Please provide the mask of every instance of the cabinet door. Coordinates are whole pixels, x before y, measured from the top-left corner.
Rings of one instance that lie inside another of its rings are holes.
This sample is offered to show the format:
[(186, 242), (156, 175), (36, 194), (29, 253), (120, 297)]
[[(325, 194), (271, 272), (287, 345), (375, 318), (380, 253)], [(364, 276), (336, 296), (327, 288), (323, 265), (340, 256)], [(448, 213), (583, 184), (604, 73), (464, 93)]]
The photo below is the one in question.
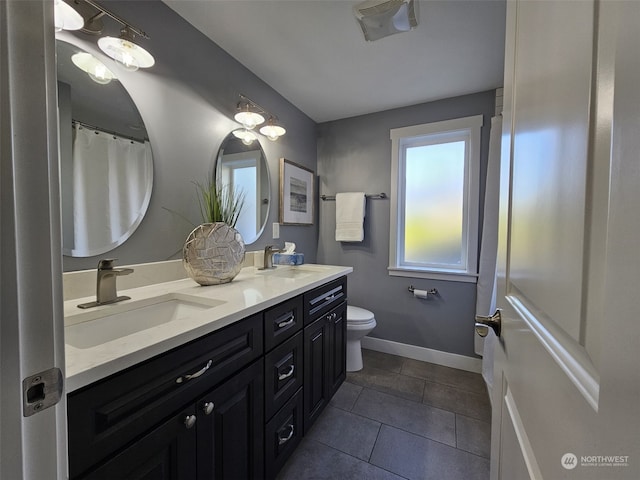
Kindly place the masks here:
[(147, 479), (160, 480), (192, 480), (196, 474), (196, 445), (195, 410), (193, 405), (168, 420), (94, 470), (81, 478), (89, 480), (112, 480), (116, 479), (139, 480)]
[(330, 353), (329, 357), (330, 363), (330, 369), (328, 379), (330, 383), (329, 388), (329, 397), (330, 399), (346, 378), (346, 328), (347, 324), (346, 313), (347, 304), (344, 302), (330, 313), (328, 317), (330, 341), (329, 340)]
[(304, 329), (304, 384), (303, 388), (304, 404), (304, 433), (306, 434), (329, 400), (329, 382), (327, 381), (329, 374), (330, 344), (329, 326), (327, 314)]
[(198, 458), (197, 478), (201, 480), (239, 479), (262, 478), (264, 474), (264, 419), (263, 396), (263, 360), (259, 360), (202, 397), (197, 403), (197, 454)]

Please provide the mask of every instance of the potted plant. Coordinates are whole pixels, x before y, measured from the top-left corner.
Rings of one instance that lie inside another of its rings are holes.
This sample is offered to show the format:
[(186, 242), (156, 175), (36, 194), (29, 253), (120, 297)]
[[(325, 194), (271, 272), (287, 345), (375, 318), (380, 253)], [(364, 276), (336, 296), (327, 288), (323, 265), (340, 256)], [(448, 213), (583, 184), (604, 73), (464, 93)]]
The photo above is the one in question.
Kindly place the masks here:
[(240, 271), (244, 257), (245, 247), (242, 237), (238, 231), (234, 229), (244, 203), (244, 194), (233, 190), (229, 185), (223, 185), (211, 179), (207, 184), (195, 182), (203, 223), (199, 225), (188, 235), (183, 248), (183, 264), (187, 272), (192, 279), (201, 285), (214, 285), (230, 282)]

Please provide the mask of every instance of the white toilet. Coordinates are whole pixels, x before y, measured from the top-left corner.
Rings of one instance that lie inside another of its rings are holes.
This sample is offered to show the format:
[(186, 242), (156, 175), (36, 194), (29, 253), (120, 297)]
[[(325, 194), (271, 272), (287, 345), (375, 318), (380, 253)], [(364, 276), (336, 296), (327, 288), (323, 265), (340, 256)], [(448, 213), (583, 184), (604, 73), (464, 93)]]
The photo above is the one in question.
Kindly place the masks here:
[(371, 332), (376, 325), (376, 321), (373, 313), (365, 309), (355, 306), (347, 305), (347, 323), (346, 362), (346, 369), (349, 373), (361, 370), (363, 366), (361, 347), (361, 338)]

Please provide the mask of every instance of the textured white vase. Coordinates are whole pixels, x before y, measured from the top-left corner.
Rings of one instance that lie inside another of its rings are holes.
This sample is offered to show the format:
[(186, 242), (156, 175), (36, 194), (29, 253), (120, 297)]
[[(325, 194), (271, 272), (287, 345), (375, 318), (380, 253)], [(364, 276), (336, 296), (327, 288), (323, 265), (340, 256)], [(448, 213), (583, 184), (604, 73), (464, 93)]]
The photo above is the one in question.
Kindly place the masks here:
[(225, 223), (221, 222), (201, 224), (188, 235), (183, 248), (183, 265), (190, 277), (201, 285), (215, 285), (229, 282), (240, 272), (245, 252), (244, 242), (239, 232)]

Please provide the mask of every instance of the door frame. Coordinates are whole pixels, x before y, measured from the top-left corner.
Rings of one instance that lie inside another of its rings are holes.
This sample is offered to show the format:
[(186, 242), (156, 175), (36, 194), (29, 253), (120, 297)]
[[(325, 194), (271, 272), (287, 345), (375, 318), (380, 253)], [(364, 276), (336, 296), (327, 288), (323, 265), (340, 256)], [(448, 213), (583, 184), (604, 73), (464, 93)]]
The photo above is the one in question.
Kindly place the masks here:
[(0, 315), (0, 478), (38, 479), (55, 477), (59, 479), (67, 478), (66, 417), (66, 404), (63, 391), (60, 402), (29, 416), (24, 415), (22, 380), (55, 367), (64, 373), (65, 359), (64, 349), (61, 236), (59, 191), (57, 99), (53, 2), (45, 0), (7, 0), (0, 2)]

